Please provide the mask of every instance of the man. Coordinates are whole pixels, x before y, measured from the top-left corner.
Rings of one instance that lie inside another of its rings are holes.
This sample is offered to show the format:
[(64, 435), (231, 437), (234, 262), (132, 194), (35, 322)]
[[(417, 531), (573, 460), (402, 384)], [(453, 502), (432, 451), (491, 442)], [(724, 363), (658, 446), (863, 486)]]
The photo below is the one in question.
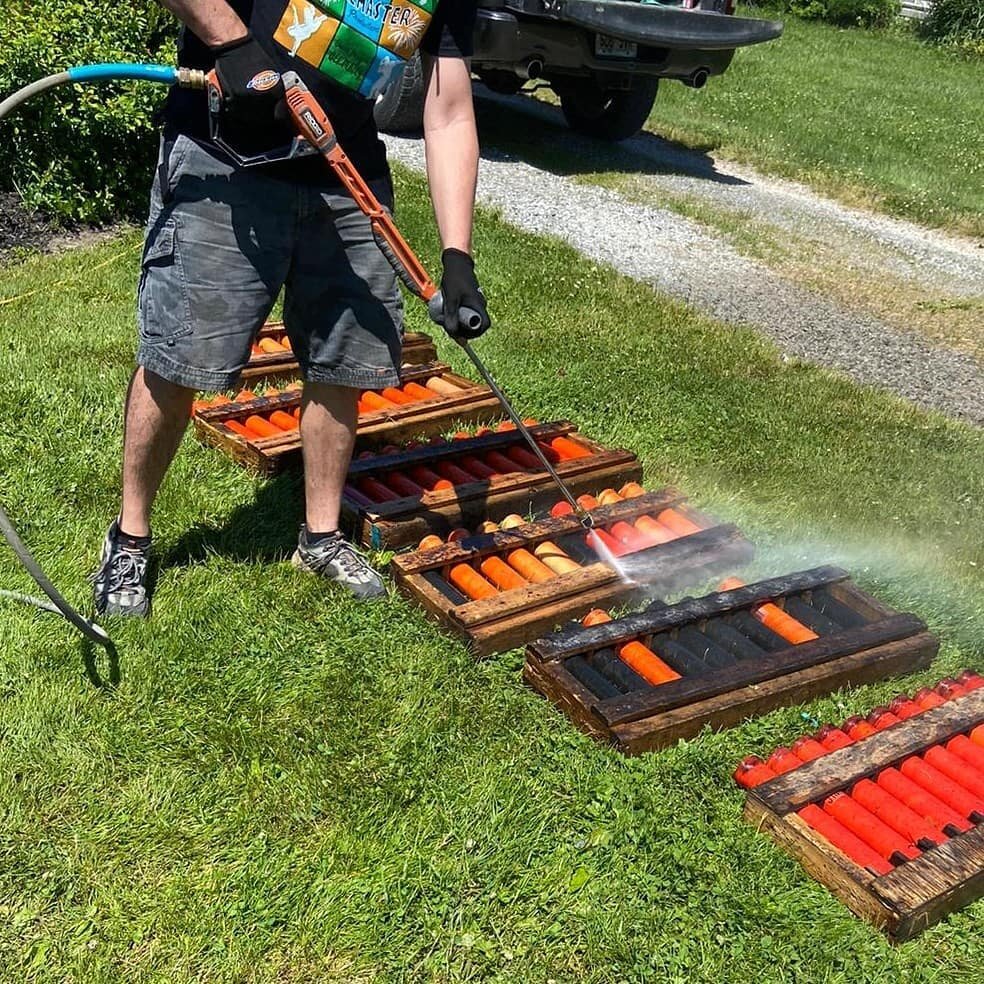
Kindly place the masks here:
[(381, 578), (338, 532), (340, 497), (354, 441), (359, 390), (398, 385), (403, 311), (394, 274), (372, 239), (368, 223), (319, 156), (284, 159), (293, 134), (285, 113), (280, 72), (296, 70), (326, 111), (345, 150), (382, 202), (392, 206), (392, 189), (386, 157), (372, 118), (373, 96), (419, 43), (424, 60), (426, 85), (424, 121), (428, 180), (441, 241), (446, 325), (457, 325), (457, 307), (465, 305), (482, 313), (481, 335), (489, 323), (470, 257), (478, 152), (468, 61), (477, 6), (470, 0), (395, 0), (319, 0), (315, 7), (306, 0), (161, 0), (184, 24), (178, 46), (179, 65), (216, 70), (223, 92), (221, 138), (241, 155), (280, 158), (245, 168), (211, 142), (204, 93), (173, 89), (169, 96), (144, 248), (139, 293), (140, 345), (125, 407), (122, 506), (104, 541), (100, 565), (93, 577), (96, 608), (102, 614), (149, 615), (147, 582), (151, 507), (187, 424), (196, 390), (221, 391), (234, 387), (256, 333), (284, 288), (284, 321), (304, 378), (300, 426), (305, 472), (305, 521), (292, 562), (300, 568), (336, 582), (361, 599), (385, 594)]

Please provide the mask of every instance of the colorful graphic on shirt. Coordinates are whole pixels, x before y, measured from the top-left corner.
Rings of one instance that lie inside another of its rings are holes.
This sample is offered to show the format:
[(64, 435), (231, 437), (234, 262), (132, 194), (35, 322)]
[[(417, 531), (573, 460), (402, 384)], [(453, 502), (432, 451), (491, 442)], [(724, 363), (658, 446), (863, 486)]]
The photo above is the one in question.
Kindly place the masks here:
[(407, 61), (420, 46), (439, 0), (313, 0), (289, 0), (274, 37), (291, 55), (315, 67), (344, 87), (369, 98), (375, 97), (400, 76)]
[(305, 0), (291, 0), (275, 34), (275, 40), (288, 50), (292, 57), (298, 57), (312, 65), (319, 66), (339, 26), (338, 21), (323, 13)]

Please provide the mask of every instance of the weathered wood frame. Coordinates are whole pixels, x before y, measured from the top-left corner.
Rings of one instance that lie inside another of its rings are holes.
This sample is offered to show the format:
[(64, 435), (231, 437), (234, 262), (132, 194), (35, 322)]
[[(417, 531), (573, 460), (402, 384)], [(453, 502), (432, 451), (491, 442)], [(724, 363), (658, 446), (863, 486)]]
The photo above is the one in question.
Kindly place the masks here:
[[(440, 433), (457, 423), (481, 423), (496, 419), (502, 414), (499, 402), (487, 387), (452, 372), (447, 364), (438, 362), (404, 368), (400, 377), (407, 382), (438, 376), (462, 388), (460, 393), (453, 396), (435, 394), (433, 399), (419, 401), (390, 410), (359, 415), (356, 438), (362, 447)], [(291, 411), (300, 404), (300, 394), (297, 390), (270, 397), (263, 397), (244, 403), (227, 403), (197, 411), (193, 417), (196, 434), (203, 442), (224, 451), (241, 464), (264, 475), (273, 474), (301, 460), (300, 434), (295, 431), (266, 438), (246, 439), (222, 426), (226, 420), (242, 421), (253, 414), (266, 414), (276, 410)]]
[[(658, 749), (698, 733), (705, 725), (724, 729), (772, 708), (822, 695), (846, 685), (871, 682), (929, 665), (939, 644), (917, 617), (894, 612), (850, 583), (846, 570), (827, 566), (776, 578), (646, 611), (587, 629), (572, 629), (534, 642), (528, 647), (523, 677), (569, 716), (580, 729), (630, 755)], [(703, 623), (707, 618), (745, 610), (766, 600), (782, 604), (785, 597), (822, 587), (868, 620), (866, 624), (773, 653), (757, 661), (743, 661), (710, 674), (683, 679), (635, 693), (603, 700), (591, 693), (565, 666), (566, 660), (638, 638), (647, 646), (656, 634)]]
[[(298, 362), (292, 353), (274, 353), (252, 354), (239, 379), (245, 381), (259, 379), (277, 380), (297, 377), (299, 369)], [(436, 347), (430, 336), (421, 332), (408, 332), (404, 335), (401, 361), (403, 365), (416, 365), (437, 361)], [(268, 322), (259, 330), (258, 339), (280, 336), (286, 333), (284, 322)]]
[[(446, 536), (454, 527), (474, 527), (484, 520), (499, 520), (511, 513), (525, 514), (556, 502), (560, 495), (546, 471), (528, 472), (518, 471), (490, 479), (371, 506), (362, 506), (346, 495), (342, 502), (342, 528), (353, 540), (374, 548), (396, 548), (418, 543), (429, 532)], [(642, 468), (634, 453), (619, 449), (609, 449), (577, 433), (574, 425), (566, 421), (531, 426), (531, 433), (545, 442), (559, 436), (569, 436), (593, 452), (591, 456), (558, 462), (555, 468), (570, 490), (579, 494), (642, 479)], [(349, 467), (349, 483), (366, 476), (377, 476), (392, 470), (402, 471), (421, 465), (432, 468), (435, 463), (465, 455), (525, 446), (525, 440), (515, 431), (482, 435), (445, 444), (354, 460)]]
[(905, 758), (967, 731), (984, 721), (984, 688), (954, 699), (856, 743), (815, 760), (747, 792), (745, 818), (766, 833), (859, 916), (886, 932), (892, 941), (899, 942), (912, 937), (950, 913), (984, 895), (984, 825), (979, 825), (928, 850), (885, 875), (875, 876), (857, 865), (810, 828), (795, 811), (900, 763)]
[(732, 569), (751, 558), (753, 548), (733, 525), (716, 525), (684, 503), (682, 494), (672, 488), (591, 510), (596, 525), (602, 527), (621, 520), (626, 521), (673, 506), (706, 526), (698, 532), (634, 553), (641, 567), (648, 562), (663, 574), (645, 585), (625, 582), (614, 569), (600, 561), (542, 583), (500, 593), (492, 598), (455, 604), (427, 580), (426, 573), (446, 571), (453, 563), (473, 563), (486, 556), (521, 547), (529, 549), (544, 540), (559, 538), (583, 530), (576, 516), (550, 518), (505, 531), (478, 536), (437, 548), (394, 557), (391, 566), (398, 587), (435, 616), (447, 628), (464, 639), (476, 656), (484, 656), (515, 647), (569, 619), (581, 617), (593, 608), (644, 595), (651, 597), (670, 584), (697, 583), (703, 578)]

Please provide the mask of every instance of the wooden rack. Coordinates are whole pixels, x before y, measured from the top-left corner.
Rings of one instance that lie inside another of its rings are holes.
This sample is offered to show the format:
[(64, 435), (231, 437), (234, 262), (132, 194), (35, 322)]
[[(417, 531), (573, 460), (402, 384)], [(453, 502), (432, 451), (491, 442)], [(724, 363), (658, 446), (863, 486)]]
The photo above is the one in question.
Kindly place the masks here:
[[(706, 725), (723, 728), (783, 704), (798, 703), (849, 684), (865, 683), (928, 665), (939, 644), (917, 617), (892, 611), (850, 583), (847, 572), (835, 567), (821, 567), (665, 606), (658, 603), (645, 611), (590, 628), (576, 627), (539, 640), (528, 647), (523, 677), (567, 714), (580, 729), (630, 755), (663, 747), (700, 731)], [(638, 641), (672, 664), (665, 641), (680, 644), (681, 631), (688, 640), (705, 638), (709, 623), (721, 625), (748, 638), (759, 651), (753, 658), (734, 657), (728, 664), (656, 686), (645, 684), (605, 697), (594, 692), (577, 676), (580, 661), (592, 662), (596, 654), (611, 654), (628, 641)], [(766, 637), (749, 610), (767, 600), (794, 610), (795, 618), (812, 618), (820, 638), (794, 645)]]
[[(455, 527), (474, 527), (484, 520), (498, 520), (513, 512), (525, 515), (556, 502), (559, 497), (555, 484), (545, 470), (525, 471), (516, 466), (514, 472), (394, 501), (366, 505), (347, 494), (342, 501), (342, 526), (347, 535), (366, 546), (394, 548), (414, 544), (430, 532), (445, 536)], [(641, 479), (642, 469), (635, 455), (625, 450), (607, 448), (577, 433), (573, 424), (563, 421), (532, 426), (531, 433), (544, 444), (559, 436), (571, 438), (591, 452), (588, 456), (555, 463), (556, 470), (573, 493), (598, 492), (603, 488)], [(421, 466), (431, 470), (440, 463), (453, 463), (467, 457), (527, 447), (520, 433), (511, 430), (352, 460), (347, 478), (350, 486), (362, 478), (377, 478), (393, 471), (405, 472)]]
[(853, 745), (840, 749), (748, 790), (744, 816), (798, 860), (811, 875), (827, 887), (856, 914), (885, 931), (894, 942), (911, 938), (946, 915), (984, 895), (984, 826), (980, 823), (878, 876), (856, 864), (807, 824), (797, 811), (851, 788), (861, 779), (875, 778), (883, 769), (897, 766), (904, 760), (967, 732), (984, 722), (984, 689), (978, 689), (896, 724)]
[[(672, 488), (591, 510), (597, 528), (674, 508), (705, 527), (696, 532), (632, 554), (637, 568), (650, 567), (656, 575), (645, 584), (628, 583), (611, 567), (583, 545), (585, 532), (576, 516), (550, 518), (504, 531), (479, 535), (431, 549), (395, 557), (391, 565), (398, 586), (432, 613), (446, 628), (465, 639), (479, 657), (515, 647), (569, 619), (578, 617), (595, 607), (644, 594), (651, 595), (672, 585), (699, 583), (701, 579), (733, 568), (751, 557), (751, 547), (733, 525), (717, 525), (685, 504), (683, 495)], [(582, 550), (582, 565), (578, 570), (479, 600), (464, 599), (448, 581), (450, 568), (457, 564), (475, 564), (492, 555), (504, 555), (519, 548), (530, 550), (544, 540), (556, 541), (562, 549)]]
[[(447, 364), (435, 362), (405, 368), (401, 375), (403, 383), (427, 381), (434, 377), (458, 387), (459, 391), (451, 395), (434, 394), (433, 398), (360, 415), (358, 421), (357, 438), (364, 448), (415, 437), (441, 433), (460, 423), (492, 421), (500, 415), (499, 402), (487, 387), (452, 372)], [(224, 451), (240, 463), (262, 474), (269, 475), (301, 460), (300, 434), (295, 430), (267, 437), (247, 438), (224, 426), (229, 420), (241, 424), (250, 416), (267, 417), (275, 411), (293, 412), (300, 404), (300, 394), (297, 390), (241, 403), (227, 403), (198, 410), (193, 416), (196, 433), (200, 440)]]

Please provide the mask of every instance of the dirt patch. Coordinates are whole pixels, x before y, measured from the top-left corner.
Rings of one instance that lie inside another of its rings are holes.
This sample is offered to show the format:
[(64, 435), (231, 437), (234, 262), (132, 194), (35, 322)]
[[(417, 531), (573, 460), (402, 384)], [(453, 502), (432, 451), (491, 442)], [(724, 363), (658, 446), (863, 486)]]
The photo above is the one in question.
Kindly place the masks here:
[(51, 223), (25, 208), (18, 195), (13, 192), (0, 192), (0, 263), (7, 261), (20, 255), (24, 252), (44, 249), (49, 245), (57, 234), (57, 229)]

